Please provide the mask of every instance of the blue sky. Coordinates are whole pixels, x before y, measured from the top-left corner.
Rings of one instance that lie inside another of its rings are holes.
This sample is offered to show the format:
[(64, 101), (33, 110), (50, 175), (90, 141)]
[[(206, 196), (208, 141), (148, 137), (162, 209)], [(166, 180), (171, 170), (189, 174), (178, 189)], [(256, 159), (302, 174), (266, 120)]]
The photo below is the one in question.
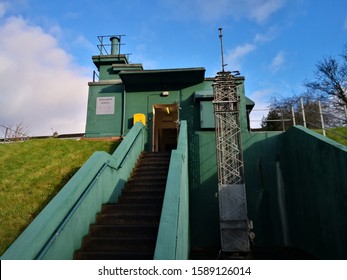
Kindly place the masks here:
[(223, 27), (226, 70), (239, 70), (246, 79), (246, 94), (256, 102), (258, 108), (265, 108), (271, 96), (277, 95), (286, 96), (303, 92), (302, 84), (306, 80), (312, 78), (317, 61), (327, 55), (337, 56), (347, 42), (347, 1), (341, 0), (322, 1), (318, 0), (186, 0), (182, 1), (168, 0), (112, 0), (106, 1), (84, 0), (61, 0), (57, 1), (37, 0), (0, 0), (0, 124), (12, 126), (21, 121), (25, 121), (30, 129), (31, 135), (58, 133), (84, 132), (88, 88), (87, 84), (92, 78), (92, 71), (95, 69), (90, 56), (97, 54), (97, 35), (125, 34), (123, 50), (127, 53), (131, 53), (130, 60), (135, 63), (143, 63), (145, 69), (193, 67), (206, 67), (206, 76), (213, 77), (221, 68), (220, 48), (218, 28)]

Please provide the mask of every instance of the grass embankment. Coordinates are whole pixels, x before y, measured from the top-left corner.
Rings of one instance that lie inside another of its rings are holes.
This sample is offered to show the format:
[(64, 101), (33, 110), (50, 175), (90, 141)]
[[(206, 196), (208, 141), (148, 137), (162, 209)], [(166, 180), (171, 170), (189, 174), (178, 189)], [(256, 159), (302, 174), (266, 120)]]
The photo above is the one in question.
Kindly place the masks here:
[[(337, 142), (347, 146), (347, 127), (338, 127), (336, 128), (332, 128), (326, 129), (326, 135), (327, 137), (332, 139)], [(321, 134), (323, 134), (322, 130), (321, 129), (319, 130), (314, 130), (317, 132)]]
[(90, 156), (96, 151), (105, 151), (111, 153), (116, 149), (119, 143), (103, 141), (84, 141), (53, 139), (44, 139), (40, 140), (30, 140), (23, 142), (17, 142), (9, 144), (0, 144), (0, 241), (0, 256), (48, 203), (77, 171)]

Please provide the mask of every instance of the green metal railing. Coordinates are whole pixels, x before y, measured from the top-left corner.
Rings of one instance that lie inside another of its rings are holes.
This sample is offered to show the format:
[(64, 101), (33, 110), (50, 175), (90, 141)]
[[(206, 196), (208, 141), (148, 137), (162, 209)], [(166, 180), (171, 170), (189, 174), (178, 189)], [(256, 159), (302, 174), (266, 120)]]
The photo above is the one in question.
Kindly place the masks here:
[(188, 259), (189, 255), (189, 197), (188, 174), (188, 150), (187, 127), (186, 121), (181, 121), (177, 149), (172, 151), (170, 162), (165, 194), (159, 229), (158, 234), (154, 259), (166, 260), (177, 259)]
[(95, 152), (73, 177), (15, 241), (1, 257), (2, 260), (9, 259), (72, 259), (74, 253), (81, 245), (83, 236), (87, 234), (89, 230), (89, 225), (94, 222), (96, 213), (99, 212), (102, 204), (110, 202), (116, 202), (139, 156), (144, 149), (147, 140), (147, 130), (139, 121), (129, 132), (126, 137), (118, 147), (116, 151), (111, 155), (105, 152)]

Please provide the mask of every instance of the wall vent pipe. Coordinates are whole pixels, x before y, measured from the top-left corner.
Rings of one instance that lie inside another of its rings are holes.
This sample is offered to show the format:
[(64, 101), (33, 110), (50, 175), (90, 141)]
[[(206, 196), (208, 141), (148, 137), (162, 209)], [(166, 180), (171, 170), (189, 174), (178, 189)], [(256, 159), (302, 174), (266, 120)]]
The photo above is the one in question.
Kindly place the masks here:
[(120, 47), (120, 39), (121, 38), (117, 37), (114, 36), (110, 38), (111, 44), (111, 55), (119, 55), (120, 50), (119, 45)]

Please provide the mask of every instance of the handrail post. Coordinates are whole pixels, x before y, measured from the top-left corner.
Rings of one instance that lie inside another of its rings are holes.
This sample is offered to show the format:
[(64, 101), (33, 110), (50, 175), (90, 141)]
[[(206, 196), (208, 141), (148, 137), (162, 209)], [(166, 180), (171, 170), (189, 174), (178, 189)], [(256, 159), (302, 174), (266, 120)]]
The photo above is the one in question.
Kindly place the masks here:
[(4, 142), (6, 142), (6, 140), (8, 132), (8, 127), (6, 127), (5, 133)]
[(283, 133), (285, 131), (285, 127), (283, 115), (283, 111), (281, 108), (281, 117), (282, 127)]
[(307, 127), (306, 122), (306, 120), (304, 108), (303, 98), (301, 97), (300, 99), (302, 112), (303, 118), (303, 122), (305, 129)]
[(292, 114), (293, 126), (295, 126), (296, 125), (295, 116), (294, 106), (291, 107)]
[(101, 43), (100, 52), (100, 56), (103, 55), (102, 49), (103, 47), (103, 36), (100, 36), (100, 45)]
[(321, 103), (320, 99), (318, 102), (319, 108), (319, 112), (321, 120), (322, 129), (324, 137), (325, 135), (326, 137), (326, 133), (325, 129), (323, 116), (321, 104)]

